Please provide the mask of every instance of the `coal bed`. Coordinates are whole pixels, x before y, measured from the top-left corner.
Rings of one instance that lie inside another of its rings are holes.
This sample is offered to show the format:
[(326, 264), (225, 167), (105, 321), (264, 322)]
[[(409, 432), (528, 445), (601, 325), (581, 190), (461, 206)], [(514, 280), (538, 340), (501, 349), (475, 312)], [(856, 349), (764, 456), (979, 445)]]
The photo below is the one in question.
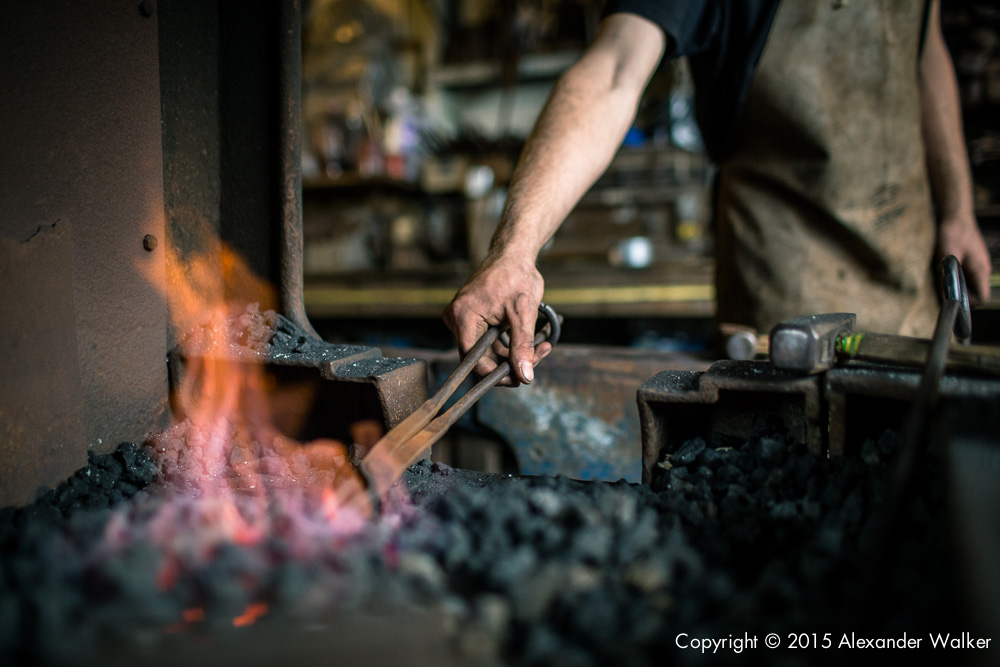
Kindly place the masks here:
[[(763, 637), (766, 633), (879, 637), (967, 631), (958, 593), (963, 585), (950, 546), (942, 467), (932, 451), (921, 463), (914, 497), (890, 554), (890, 567), (872, 577), (872, 539), (900, 440), (892, 430), (863, 444), (860, 455), (830, 460), (791, 447), (771, 425), (761, 424), (760, 435), (744, 442), (692, 439), (660, 462), (651, 485), (585, 482), (470, 472), (423, 460), (409, 469), (377, 517), (351, 525), (323, 523), (322, 511), (304, 499), (294, 508), (268, 500), (265, 533), (256, 532), (239, 497), (223, 505), (171, 480), (169, 461), (153, 446), (124, 444), (113, 454), (91, 457), (88, 466), (29, 506), (0, 510), (0, 664), (159, 664), (152, 656), (187, 655), (219, 638), (248, 641), (272, 628), (313, 627), (334, 638), (354, 615), (405, 617), (434, 609), (444, 620), (438, 630), (456, 664), (599, 665), (706, 664), (691, 639)], [(827, 659), (844, 660), (843, 652), (740, 650), (732, 643), (711, 657), (714, 663), (814, 664)], [(949, 665), (973, 659), (971, 652), (952, 651)], [(338, 653), (326, 651), (321, 659), (332, 665)], [(402, 655), (418, 656), (419, 642)]]

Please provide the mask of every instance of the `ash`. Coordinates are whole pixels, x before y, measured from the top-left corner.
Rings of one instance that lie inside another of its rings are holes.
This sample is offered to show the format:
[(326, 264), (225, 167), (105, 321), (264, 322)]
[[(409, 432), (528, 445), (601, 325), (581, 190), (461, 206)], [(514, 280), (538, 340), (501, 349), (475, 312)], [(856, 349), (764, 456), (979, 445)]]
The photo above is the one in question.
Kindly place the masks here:
[[(460, 660), (494, 660), (520, 665), (701, 664), (700, 654), (676, 648), (675, 636), (716, 637), (795, 632), (867, 632), (870, 637), (963, 629), (943, 523), (945, 503), (942, 476), (933, 455), (923, 466), (905, 532), (878, 589), (865, 590), (866, 547), (889, 484), (897, 437), (891, 432), (865, 443), (860, 456), (831, 461), (788, 447), (780, 434), (740, 442), (692, 440), (662, 461), (651, 486), (483, 474), (421, 461), (406, 473), (399, 496), (377, 519), (349, 528), (323, 527), (309, 507), (267, 508), (268, 535), (251, 541), (225, 531), (186, 549), (176, 546), (183, 536), (213, 528), (212, 499), (168, 480), (171, 464), (150, 447), (124, 444), (112, 455), (90, 457), (90, 465), (28, 507), (0, 509), (0, 664), (63, 664), (98, 662), (107, 651), (166, 651), (178, 643), (238, 631), (232, 624), (253, 603), (266, 602), (269, 610), (258, 623), (312, 623), (363, 610), (443, 609), (453, 622), (444, 630)], [(778, 664), (814, 663), (831, 656), (760, 649), (755, 652), (714, 656), (714, 663), (739, 658)], [(155, 530), (167, 506), (174, 530), (167, 545)]]

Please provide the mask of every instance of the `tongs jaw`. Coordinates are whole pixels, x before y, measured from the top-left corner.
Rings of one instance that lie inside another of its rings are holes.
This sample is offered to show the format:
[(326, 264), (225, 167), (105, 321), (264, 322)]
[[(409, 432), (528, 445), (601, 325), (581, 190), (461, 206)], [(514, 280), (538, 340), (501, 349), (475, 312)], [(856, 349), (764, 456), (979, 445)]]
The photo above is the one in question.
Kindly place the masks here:
[[(386, 434), (371, 448), (358, 465), (358, 469), (367, 486), (370, 500), (376, 508), (380, 498), (406, 468), (413, 464), (427, 448), (437, 442), (452, 425), (482, 396), (511, 372), (509, 361), (504, 361), (477, 383), (441, 415), (436, 415), (469, 374), (480, 359), (498, 339), (509, 347), (505, 326), (488, 328), (438, 390), (411, 414)], [(545, 327), (536, 334), (534, 342), (535, 347), (544, 342), (555, 345), (561, 333), (559, 317), (551, 307), (544, 303), (539, 303), (539, 311), (546, 321)]]

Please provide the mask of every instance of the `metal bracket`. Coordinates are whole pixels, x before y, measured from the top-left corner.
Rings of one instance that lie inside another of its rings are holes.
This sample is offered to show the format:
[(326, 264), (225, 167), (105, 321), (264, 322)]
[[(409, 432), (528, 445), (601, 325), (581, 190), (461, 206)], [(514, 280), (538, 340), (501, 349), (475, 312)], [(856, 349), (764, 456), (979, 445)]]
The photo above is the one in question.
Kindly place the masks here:
[(718, 361), (705, 372), (663, 371), (640, 387), (638, 393), (643, 459), (642, 479), (645, 484), (651, 481), (654, 467), (664, 453), (673, 451), (690, 438), (701, 436), (708, 439), (714, 434), (739, 437), (750, 436), (763, 415), (768, 415), (780, 419), (789, 438), (816, 453), (822, 452), (825, 415), (818, 376), (806, 376), (776, 369), (766, 361)]
[[(657, 462), (691, 438), (699, 436), (709, 439), (714, 433), (746, 439), (754, 436), (755, 423), (769, 415), (781, 418), (790, 441), (800, 443), (816, 454), (839, 456), (852, 453), (851, 446), (859, 446), (867, 437), (878, 437), (887, 427), (901, 431), (920, 380), (920, 372), (893, 368), (857, 366), (833, 369), (819, 375), (804, 376), (776, 369), (765, 361), (719, 361), (705, 372), (663, 371), (643, 385), (638, 393), (643, 459), (643, 482), (648, 483)], [(939, 401), (942, 409), (953, 415), (971, 401), (998, 403), (1000, 399), (1000, 379), (949, 375), (941, 379)]]
[[(319, 384), (323, 390), (318, 395), (324, 404), (316, 407), (325, 411), (323, 419), (327, 428), (340, 431), (348, 423), (367, 417), (379, 420), (387, 431), (408, 415), (427, 398), (427, 366), (424, 360), (384, 357), (378, 348), (356, 345), (340, 345), (327, 343), (312, 336), (283, 315), (276, 315), (277, 323), (267, 344), (257, 351), (247, 347), (230, 347), (224, 352), (230, 360), (261, 364), (269, 368), (284, 368), (286, 373), (295, 373), (298, 368), (303, 379)], [(194, 351), (175, 348), (167, 355), (172, 388), (178, 387), (187, 361), (194, 357), (208, 355)]]
[[(901, 432), (911, 404), (917, 393), (921, 375), (919, 369), (912, 371), (872, 366), (834, 369), (825, 374), (823, 392), (828, 409), (828, 450), (831, 457), (848, 454), (852, 443), (860, 443), (867, 437), (876, 437), (887, 427), (897, 428)], [(955, 409), (971, 399), (998, 401), (1000, 397), (1000, 381), (995, 379), (953, 375), (942, 377), (939, 388), (939, 402), (943, 408)]]

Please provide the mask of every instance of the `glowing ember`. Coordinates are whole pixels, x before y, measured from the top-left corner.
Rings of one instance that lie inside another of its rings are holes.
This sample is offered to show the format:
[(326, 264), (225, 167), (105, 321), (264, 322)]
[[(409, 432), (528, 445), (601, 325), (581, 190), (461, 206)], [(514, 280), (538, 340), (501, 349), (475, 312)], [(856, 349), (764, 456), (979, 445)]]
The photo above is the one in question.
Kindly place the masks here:
[(163, 591), (170, 590), (176, 583), (180, 573), (180, 569), (181, 565), (179, 559), (169, 554), (164, 560), (156, 576), (156, 585), (159, 590)]
[(268, 605), (261, 602), (250, 604), (243, 613), (233, 619), (232, 623), (234, 627), (243, 627), (251, 625), (257, 621), (261, 617), (267, 613)]
[(182, 615), (184, 622), (189, 623), (203, 622), (205, 618), (204, 608), (199, 607), (192, 608), (183, 610)]

